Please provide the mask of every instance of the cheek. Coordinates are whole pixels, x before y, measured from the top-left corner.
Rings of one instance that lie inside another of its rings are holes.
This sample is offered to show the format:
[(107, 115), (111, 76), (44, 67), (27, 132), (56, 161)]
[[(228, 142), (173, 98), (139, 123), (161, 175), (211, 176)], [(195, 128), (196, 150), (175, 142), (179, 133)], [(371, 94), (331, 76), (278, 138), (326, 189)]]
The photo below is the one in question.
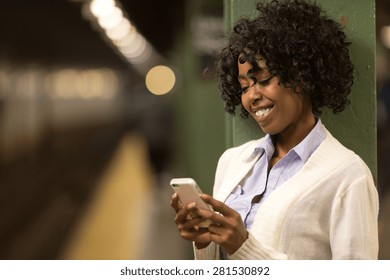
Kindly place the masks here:
[(293, 116), (302, 112), (304, 105), (303, 107), (304, 100), (302, 96), (292, 92), (288, 92), (290, 93), (285, 94), (285, 98), (279, 102), (281, 109), (281, 110), (284, 115), (288, 115), (289, 117), (293, 117)]
[(280, 129), (281, 129), (287, 126), (292, 123), (298, 122), (302, 114), (302, 110), (303, 106), (302, 102), (297, 102), (297, 100), (293, 100), (288, 98), (278, 103), (276, 119), (274, 119), (276, 122), (276, 126)]
[(288, 102), (282, 102), (284, 103), (279, 103), (279, 110), (280, 116), (281, 118), (290, 119), (294, 116), (297, 109), (296, 106), (296, 104)]
[(246, 95), (244, 94), (240, 96), (241, 100), (241, 103), (245, 110), (249, 111), (249, 104), (250, 104), (248, 99)]

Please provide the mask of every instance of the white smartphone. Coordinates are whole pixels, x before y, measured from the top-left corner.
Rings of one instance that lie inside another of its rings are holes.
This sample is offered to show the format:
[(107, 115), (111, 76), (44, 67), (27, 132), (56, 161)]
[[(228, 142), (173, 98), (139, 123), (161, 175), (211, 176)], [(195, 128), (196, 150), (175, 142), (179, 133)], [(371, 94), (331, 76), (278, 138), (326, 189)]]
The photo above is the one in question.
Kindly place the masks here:
[[(170, 185), (177, 194), (182, 204), (186, 205), (190, 203), (195, 202), (198, 207), (209, 210), (213, 210), (211, 206), (202, 200), (199, 196), (202, 192), (195, 180), (191, 178), (174, 178), (170, 181)], [(199, 227), (208, 227), (211, 223), (211, 221), (207, 220), (199, 224)]]

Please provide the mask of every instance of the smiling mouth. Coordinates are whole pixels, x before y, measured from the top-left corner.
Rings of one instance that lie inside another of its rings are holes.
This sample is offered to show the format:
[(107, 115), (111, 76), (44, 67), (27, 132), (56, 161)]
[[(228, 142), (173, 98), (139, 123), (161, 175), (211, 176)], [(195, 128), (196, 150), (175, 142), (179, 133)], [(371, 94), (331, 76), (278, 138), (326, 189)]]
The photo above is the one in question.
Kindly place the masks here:
[(259, 117), (263, 117), (267, 115), (273, 107), (272, 105), (271, 107), (263, 108), (255, 112), (255, 115)]

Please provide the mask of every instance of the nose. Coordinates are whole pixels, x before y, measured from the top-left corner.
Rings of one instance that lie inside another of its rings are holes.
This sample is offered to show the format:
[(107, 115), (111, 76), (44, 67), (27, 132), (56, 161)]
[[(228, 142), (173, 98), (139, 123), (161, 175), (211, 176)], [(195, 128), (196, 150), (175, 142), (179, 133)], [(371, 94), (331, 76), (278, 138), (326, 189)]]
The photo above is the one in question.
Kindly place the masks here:
[(263, 95), (261, 92), (261, 88), (257, 82), (254, 82), (250, 87), (247, 93), (248, 93), (250, 100), (250, 101), (252, 105), (256, 105), (263, 97)]

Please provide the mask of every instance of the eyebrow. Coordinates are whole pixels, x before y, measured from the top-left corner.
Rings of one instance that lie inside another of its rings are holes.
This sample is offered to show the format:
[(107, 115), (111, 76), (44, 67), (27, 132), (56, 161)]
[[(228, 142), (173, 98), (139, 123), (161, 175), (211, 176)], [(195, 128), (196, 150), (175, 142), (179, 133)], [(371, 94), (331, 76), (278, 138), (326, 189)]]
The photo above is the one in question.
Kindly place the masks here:
[(250, 80), (252, 75), (253, 77), (253, 74), (258, 72), (262, 72), (267, 69), (269, 68), (265, 67), (257, 66), (257, 69), (251, 73), (251, 70), (255, 68), (250, 68), (247, 72), (246, 74), (242, 74), (238, 75), (238, 79), (240, 80), (248, 78), (250, 78)]

